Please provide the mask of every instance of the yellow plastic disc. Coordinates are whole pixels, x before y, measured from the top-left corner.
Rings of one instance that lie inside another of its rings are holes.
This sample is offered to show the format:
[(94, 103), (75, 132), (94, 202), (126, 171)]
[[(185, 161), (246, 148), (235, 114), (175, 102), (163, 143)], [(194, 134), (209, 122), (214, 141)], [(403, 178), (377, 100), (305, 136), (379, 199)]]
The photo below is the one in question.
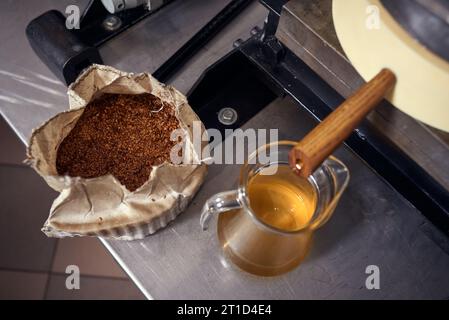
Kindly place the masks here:
[(367, 81), (373, 77), (384, 67), (391, 69), (397, 77), (397, 83), (388, 100), (405, 113), (431, 126), (449, 132), (449, 63), (425, 48), (408, 34), (391, 16), (378, 0), (333, 0), (333, 15), (336, 32), (342, 46), (348, 58), (363, 78)]

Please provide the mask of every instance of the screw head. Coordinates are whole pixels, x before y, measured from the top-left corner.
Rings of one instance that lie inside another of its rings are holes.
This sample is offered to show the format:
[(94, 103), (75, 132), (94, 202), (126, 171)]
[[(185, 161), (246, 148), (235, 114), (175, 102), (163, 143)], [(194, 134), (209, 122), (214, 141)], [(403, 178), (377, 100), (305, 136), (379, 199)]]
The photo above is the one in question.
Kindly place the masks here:
[(250, 32), (251, 36), (253, 36), (258, 35), (261, 31), (261, 30), (258, 26), (254, 26), (256, 27), (252, 28)]
[(244, 43), (244, 42), (243, 40), (239, 38), (240, 39), (235, 40), (233, 44), (233, 47), (236, 48), (240, 46), (240, 45)]
[(122, 24), (122, 22), (120, 18), (114, 15), (110, 15), (104, 19), (103, 24), (102, 24), (105, 29), (109, 31), (114, 31), (120, 28)]
[(235, 109), (227, 107), (228, 108), (223, 108), (219, 111), (218, 116), (218, 118), (219, 122), (225, 125), (231, 125), (235, 123), (237, 121), (238, 117), (237, 111)]

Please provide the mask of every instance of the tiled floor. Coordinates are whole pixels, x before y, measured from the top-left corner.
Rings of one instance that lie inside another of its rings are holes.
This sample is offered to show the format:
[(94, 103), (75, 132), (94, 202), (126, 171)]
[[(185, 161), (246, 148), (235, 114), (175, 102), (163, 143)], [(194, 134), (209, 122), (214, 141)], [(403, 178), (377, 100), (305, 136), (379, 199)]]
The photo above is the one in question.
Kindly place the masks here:
[[(34, 171), (21, 163), (25, 156), (25, 148), (0, 115), (0, 277), (0, 299), (144, 299), (143, 295), (126, 275), (103, 246), (97, 238), (75, 238), (58, 240), (48, 238), (39, 230), (47, 216), (51, 204), (56, 195)], [(65, 272), (68, 265), (78, 265), (81, 276), (79, 290), (68, 290), (65, 285), (67, 276)]]

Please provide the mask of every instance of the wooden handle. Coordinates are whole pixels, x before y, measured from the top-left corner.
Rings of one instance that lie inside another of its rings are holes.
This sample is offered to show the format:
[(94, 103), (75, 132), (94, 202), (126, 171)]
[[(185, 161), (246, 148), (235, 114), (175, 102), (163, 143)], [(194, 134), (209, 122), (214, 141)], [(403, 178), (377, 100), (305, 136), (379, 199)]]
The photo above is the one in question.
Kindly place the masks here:
[(308, 177), (351, 133), (355, 127), (359, 124), (370, 111), (375, 108), (396, 82), (396, 78), (392, 71), (383, 68), (374, 78), (364, 85), (330, 114), (318, 125), (310, 132), (290, 151), (289, 158), (290, 165), (301, 177)]

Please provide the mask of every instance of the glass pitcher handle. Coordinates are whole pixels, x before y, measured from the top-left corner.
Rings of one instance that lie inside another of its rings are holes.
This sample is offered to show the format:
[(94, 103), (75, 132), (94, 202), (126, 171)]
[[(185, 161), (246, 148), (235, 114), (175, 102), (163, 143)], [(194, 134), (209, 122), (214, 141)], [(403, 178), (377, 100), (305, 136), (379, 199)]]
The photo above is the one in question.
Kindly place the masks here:
[(231, 210), (241, 208), (242, 206), (239, 200), (239, 195), (238, 190), (228, 191), (219, 193), (213, 196), (207, 200), (203, 207), (201, 216), (200, 220), (200, 224), (203, 230), (207, 230), (209, 221), (213, 215), (217, 214)]

